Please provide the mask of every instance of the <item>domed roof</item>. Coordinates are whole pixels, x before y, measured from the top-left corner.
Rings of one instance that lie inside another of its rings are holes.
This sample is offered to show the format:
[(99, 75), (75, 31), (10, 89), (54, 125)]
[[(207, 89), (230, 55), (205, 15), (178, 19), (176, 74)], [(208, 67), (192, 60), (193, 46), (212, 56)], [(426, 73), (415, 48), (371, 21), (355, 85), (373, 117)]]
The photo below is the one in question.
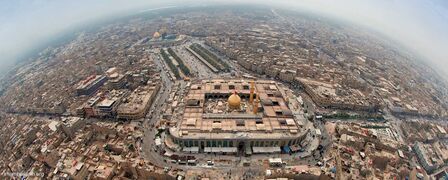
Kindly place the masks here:
[(153, 35), (153, 38), (159, 38), (160, 37), (160, 33), (159, 32), (155, 32)]
[(240, 108), (241, 99), (236, 93), (235, 91), (228, 99), (228, 104), (229, 108), (238, 109)]

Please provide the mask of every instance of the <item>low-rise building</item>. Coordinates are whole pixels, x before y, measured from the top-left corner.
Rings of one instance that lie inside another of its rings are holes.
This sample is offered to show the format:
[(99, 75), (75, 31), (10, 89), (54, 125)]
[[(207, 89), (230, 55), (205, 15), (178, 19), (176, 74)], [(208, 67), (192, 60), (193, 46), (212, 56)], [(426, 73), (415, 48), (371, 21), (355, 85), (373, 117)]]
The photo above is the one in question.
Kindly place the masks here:
[(141, 86), (136, 89), (127, 97), (125, 97), (121, 104), (118, 106), (117, 113), (117, 118), (122, 119), (136, 119), (143, 118), (146, 114), (152, 103), (160, 87), (159, 85), (151, 85), (147, 86)]
[(90, 95), (94, 93), (107, 81), (107, 77), (103, 75), (92, 75), (78, 83), (77, 87), (76, 88), (76, 93), (78, 96), (83, 95)]
[(84, 118), (76, 117), (64, 117), (61, 119), (62, 123), (61, 126), (63, 131), (68, 137), (73, 138), (74, 138), (75, 134), (75, 131), (85, 126), (85, 120)]
[(414, 150), (417, 155), (419, 162), (425, 170), (429, 173), (431, 173), (438, 168), (444, 165), (446, 165), (447, 151), (446, 145), (438, 141), (433, 144), (425, 144), (420, 142), (416, 142), (413, 147)]

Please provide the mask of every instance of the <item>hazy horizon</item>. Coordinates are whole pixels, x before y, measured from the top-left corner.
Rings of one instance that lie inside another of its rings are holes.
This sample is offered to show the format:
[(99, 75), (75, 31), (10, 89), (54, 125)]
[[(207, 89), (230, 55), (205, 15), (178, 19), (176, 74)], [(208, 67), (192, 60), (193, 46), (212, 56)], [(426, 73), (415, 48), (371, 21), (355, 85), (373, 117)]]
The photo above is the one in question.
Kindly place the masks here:
[[(262, 1), (244, 1), (244, 3), (252, 3), (287, 8), (291, 10), (306, 10), (327, 17), (331, 17), (369, 28), (390, 38), (412, 51), (416, 55), (420, 55), (425, 58), (425, 62), (441, 73), (448, 74), (448, 69), (444, 68), (448, 61), (448, 51), (444, 50), (448, 47), (448, 2), (441, 0), (432, 1), (404, 0), (381, 0), (375, 1), (371, 0), (363, 1), (352, 0), (336, 1), (319, 0), (315, 1), (308, 0), (292, 3), (284, 1), (275, 1), (266, 0)], [(136, 13), (148, 10), (152, 10), (163, 7), (194, 5), (221, 3), (233, 4), (238, 3), (243, 3), (243, 1), (222, 1), (218, 0), (206, 3), (202, 1), (179, 1), (175, 0), (150, 2), (142, 0), (133, 1), (113, 0), (109, 1), (103, 0), (89, 2), (85, 0), (75, 1), (33, 0), (29, 1), (18, 0), (16, 1), (0, 1), (0, 55), (0, 74), (8, 70), (16, 62), (24, 59), (17, 59), (21, 56), (54, 36), (86, 23), (115, 16), (123, 16), (130, 13)]]

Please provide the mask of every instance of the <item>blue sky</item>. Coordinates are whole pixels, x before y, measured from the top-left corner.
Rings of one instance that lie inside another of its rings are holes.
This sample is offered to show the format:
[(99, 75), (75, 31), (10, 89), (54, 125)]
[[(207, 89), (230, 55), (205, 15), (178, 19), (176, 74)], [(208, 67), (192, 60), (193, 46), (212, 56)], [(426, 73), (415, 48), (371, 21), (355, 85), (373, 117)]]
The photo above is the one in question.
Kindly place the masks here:
[[(426, 62), (442, 72), (448, 75), (448, 1), (444, 0), (303, 0), (299, 1), (269, 0), (258, 1), (254, 0), (245, 1), (231, 0), (212, 0), (212, 2), (224, 2), (228, 3), (249, 2), (287, 7), (291, 9), (306, 9), (327, 16), (334, 17), (371, 28), (388, 36), (417, 53), (427, 58)], [(177, 0), (167, 0), (163, 1), (151, 0), (93, 0), (0, 0), (0, 71), (10, 68), (11, 63), (17, 61), (16, 57), (31, 48), (37, 45), (47, 38), (64, 31), (74, 26), (112, 15), (123, 14), (132, 10), (138, 10), (175, 5)], [(201, 4), (203, 0), (187, 0), (182, 4)]]

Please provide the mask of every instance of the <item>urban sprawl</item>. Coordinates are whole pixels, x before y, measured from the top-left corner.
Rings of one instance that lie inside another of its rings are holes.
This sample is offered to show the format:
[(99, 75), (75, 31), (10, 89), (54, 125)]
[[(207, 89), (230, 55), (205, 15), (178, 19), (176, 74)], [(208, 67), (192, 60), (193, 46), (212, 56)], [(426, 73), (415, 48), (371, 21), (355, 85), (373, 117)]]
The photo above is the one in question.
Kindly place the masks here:
[(398, 50), (385, 40), (348, 25), (339, 25), (327, 20), (277, 9), (257, 8), (219, 8), (209, 7), (180, 10), (168, 13), (150, 12), (151, 16), (139, 16), (104, 26), (94, 31), (80, 32), (72, 41), (60, 46), (47, 48), (26, 64), (9, 73), (1, 82), (0, 111), (0, 179), (277, 179), (448, 179), (448, 127), (445, 121), (448, 116), (448, 86), (428, 67), (419, 63), (411, 54)]

